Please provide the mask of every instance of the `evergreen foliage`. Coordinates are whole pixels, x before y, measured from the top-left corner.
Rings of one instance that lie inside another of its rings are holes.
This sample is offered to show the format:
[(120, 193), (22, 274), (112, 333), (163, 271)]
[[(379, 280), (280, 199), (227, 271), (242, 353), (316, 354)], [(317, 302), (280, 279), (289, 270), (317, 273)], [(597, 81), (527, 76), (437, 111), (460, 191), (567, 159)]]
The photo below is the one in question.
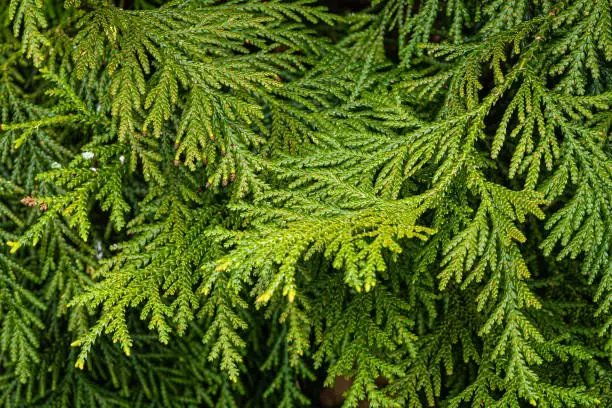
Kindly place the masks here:
[(612, 0), (372, 0), (354, 10), (328, 12), (325, 1), (301, 0), (64, 0), (0, 0), (0, 376), (0, 405), (9, 407), (262, 407), (328, 406), (322, 395), (343, 377), (351, 384), (337, 401), (345, 407), (612, 407)]

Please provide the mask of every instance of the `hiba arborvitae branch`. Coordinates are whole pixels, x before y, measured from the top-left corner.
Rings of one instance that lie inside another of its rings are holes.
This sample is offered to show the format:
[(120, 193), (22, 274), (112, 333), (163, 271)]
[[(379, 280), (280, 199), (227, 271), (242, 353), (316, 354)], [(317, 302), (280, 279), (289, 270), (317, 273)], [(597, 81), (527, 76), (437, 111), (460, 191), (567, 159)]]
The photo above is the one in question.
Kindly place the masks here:
[(609, 133), (612, 120), (612, 17), (610, 0), (559, 1), (373, 0), (365, 10), (336, 16), (311, 1), (179, 0), (169, 2), (84, 0), (51, 3), (34, 0), (0, 0), (1, 33), (0, 60), (0, 235), (7, 244), (0, 251), (0, 402), (7, 406), (158, 406), (163, 407), (316, 405), (320, 391), (342, 376), (351, 385), (339, 399), (347, 408), (368, 402), (372, 407), (572, 407), (612, 405), (612, 285), (611, 248), (612, 168)]

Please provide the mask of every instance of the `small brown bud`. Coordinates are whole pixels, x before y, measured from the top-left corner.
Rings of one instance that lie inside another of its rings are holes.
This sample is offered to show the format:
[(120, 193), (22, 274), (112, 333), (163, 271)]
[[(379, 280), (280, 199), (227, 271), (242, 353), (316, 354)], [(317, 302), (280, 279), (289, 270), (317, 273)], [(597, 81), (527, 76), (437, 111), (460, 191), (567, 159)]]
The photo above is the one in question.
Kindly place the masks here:
[(37, 203), (36, 199), (35, 199), (30, 196), (28, 196), (20, 200), (21, 203), (29, 207), (33, 207), (37, 205)]
[(231, 173), (230, 177), (230, 181), (233, 182), (235, 181), (236, 177), (236, 173)]
[(44, 211), (43, 212), (47, 210), (48, 208), (47, 204), (43, 202), (42, 202), (39, 207), (40, 211)]
[(173, 160), (173, 164), (176, 166), (177, 166), (181, 163), (180, 160)]
[(212, 186), (213, 185), (209, 182), (207, 182), (205, 186), (206, 189), (210, 189)]
[(223, 179), (222, 182), (222, 184), (224, 187), (228, 185), (228, 181), (227, 179)]

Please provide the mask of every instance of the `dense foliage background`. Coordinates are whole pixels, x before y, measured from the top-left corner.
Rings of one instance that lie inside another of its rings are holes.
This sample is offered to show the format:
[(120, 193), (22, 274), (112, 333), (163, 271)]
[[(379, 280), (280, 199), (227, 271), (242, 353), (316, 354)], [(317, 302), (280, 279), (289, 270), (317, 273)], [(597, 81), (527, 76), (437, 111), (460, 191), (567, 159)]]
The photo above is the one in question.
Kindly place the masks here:
[(0, 339), (0, 403), (7, 407), (289, 407), (301, 406), (442, 407), (612, 407), (612, 152), (612, 1), (608, 0), (375, 0), (369, 1), (191, 0), (0, 0)]

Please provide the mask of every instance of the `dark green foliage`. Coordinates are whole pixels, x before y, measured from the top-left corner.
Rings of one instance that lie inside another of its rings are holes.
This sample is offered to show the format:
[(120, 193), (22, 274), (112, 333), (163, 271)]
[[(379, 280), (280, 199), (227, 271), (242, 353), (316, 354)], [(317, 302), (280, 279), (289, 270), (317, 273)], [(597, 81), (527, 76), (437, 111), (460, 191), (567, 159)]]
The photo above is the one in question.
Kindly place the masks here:
[(399, 407), (612, 407), (612, 109), (612, 1), (374, 0), (341, 14), (342, 2), (328, 2), (336, 14), (310, 0), (177, 0), (173, 1), (41, 0), (0, 0), (0, 239), (0, 404), (6, 407), (279, 407), (318, 406), (320, 393), (344, 376), (352, 384), (342, 397), (344, 406)]

